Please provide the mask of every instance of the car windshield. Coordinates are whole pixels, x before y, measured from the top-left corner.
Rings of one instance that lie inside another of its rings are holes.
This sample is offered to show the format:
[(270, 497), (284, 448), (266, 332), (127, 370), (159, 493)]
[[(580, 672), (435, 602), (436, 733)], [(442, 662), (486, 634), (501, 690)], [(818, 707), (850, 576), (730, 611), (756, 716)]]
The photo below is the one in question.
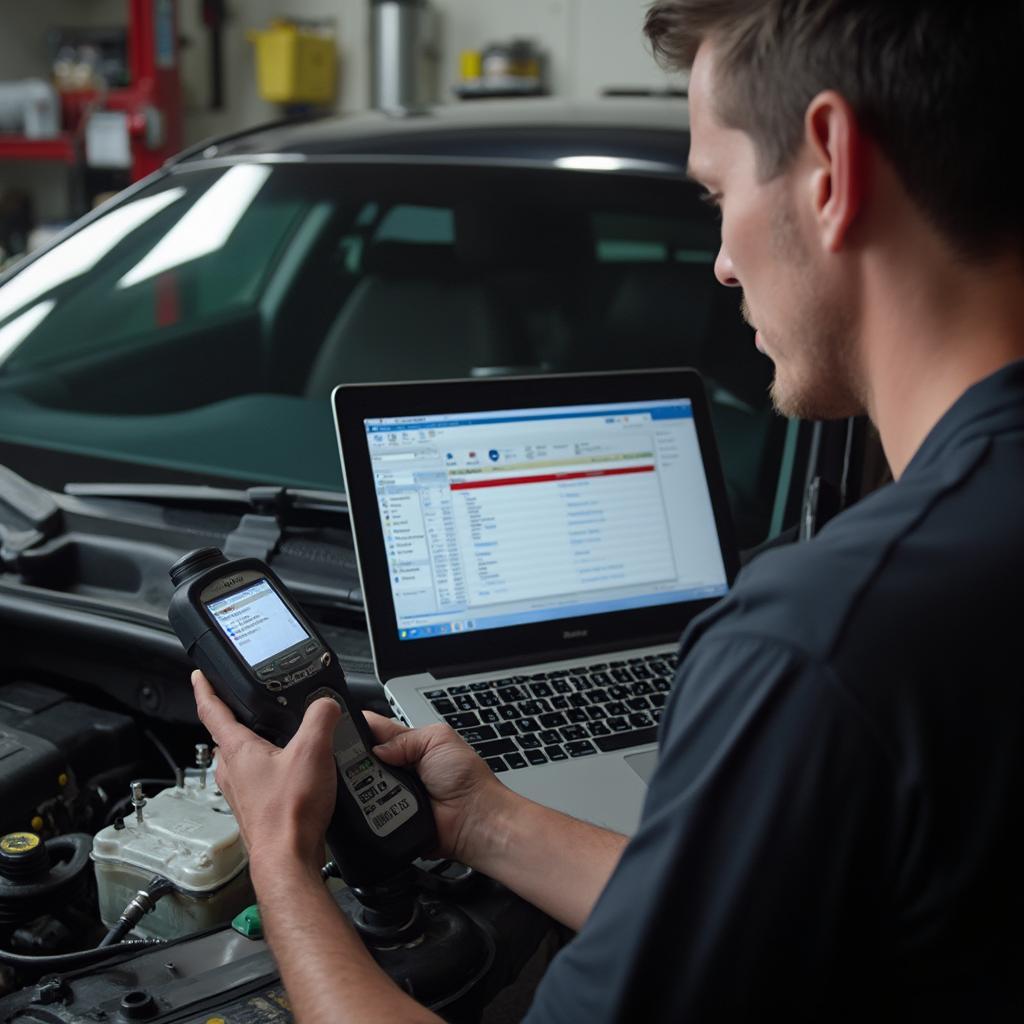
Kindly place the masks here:
[(49, 453), (78, 454), (136, 467), (134, 479), (146, 479), (146, 466), (183, 479), (343, 489), (328, 397), (336, 383), (525, 374), (689, 365), (705, 377), (740, 543), (749, 546), (766, 538), (772, 522), (787, 424), (772, 413), (767, 392), (771, 369), (738, 314), (738, 293), (719, 287), (711, 271), (719, 237), (716, 221), (685, 181), (530, 168), (294, 161), (187, 162), (95, 219), (0, 285), (0, 440)]

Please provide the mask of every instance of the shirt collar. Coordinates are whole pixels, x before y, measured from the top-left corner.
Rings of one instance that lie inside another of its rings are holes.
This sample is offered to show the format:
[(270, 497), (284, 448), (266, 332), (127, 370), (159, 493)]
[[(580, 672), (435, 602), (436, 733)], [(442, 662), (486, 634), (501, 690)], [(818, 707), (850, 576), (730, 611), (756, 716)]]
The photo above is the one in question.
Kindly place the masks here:
[(929, 433), (909, 463), (903, 475), (932, 465), (949, 449), (983, 433), (989, 434), (1011, 429), (1024, 429), (1024, 358), (1009, 364), (970, 387), (947, 411)]

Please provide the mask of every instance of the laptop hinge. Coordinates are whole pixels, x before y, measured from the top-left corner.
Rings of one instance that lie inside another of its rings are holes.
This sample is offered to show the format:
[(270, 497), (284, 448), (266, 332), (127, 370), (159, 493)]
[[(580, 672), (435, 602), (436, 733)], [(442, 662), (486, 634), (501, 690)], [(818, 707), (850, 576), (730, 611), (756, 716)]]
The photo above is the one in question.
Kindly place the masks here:
[(599, 654), (659, 645), (677, 643), (679, 639), (678, 633), (672, 632), (661, 635), (636, 638), (625, 648), (622, 642), (586, 645), (543, 652), (532, 652), (524, 656), (489, 659), (477, 662), (463, 662), (455, 665), (430, 667), (426, 670), (435, 678), (441, 679), (536, 665), (549, 662), (591, 657)]

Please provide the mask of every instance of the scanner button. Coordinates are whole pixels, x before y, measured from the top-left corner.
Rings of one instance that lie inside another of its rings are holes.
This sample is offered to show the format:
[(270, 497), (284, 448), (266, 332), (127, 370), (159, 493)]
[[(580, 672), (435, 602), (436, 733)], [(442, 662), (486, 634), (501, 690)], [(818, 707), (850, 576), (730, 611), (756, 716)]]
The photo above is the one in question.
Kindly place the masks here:
[(278, 664), (282, 668), (289, 667), (296, 664), (302, 660), (303, 656), (301, 652), (297, 652), (280, 660)]
[(319, 649), (319, 645), (316, 641), (312, 641), (305, 644), (303, 648), (303, 654), (306, 655), (315, 654)]
[(257, 670), (257, 678), (264, 679), (271, 677), (275, 672), (277, 667), (276, 663), (273, 662)]

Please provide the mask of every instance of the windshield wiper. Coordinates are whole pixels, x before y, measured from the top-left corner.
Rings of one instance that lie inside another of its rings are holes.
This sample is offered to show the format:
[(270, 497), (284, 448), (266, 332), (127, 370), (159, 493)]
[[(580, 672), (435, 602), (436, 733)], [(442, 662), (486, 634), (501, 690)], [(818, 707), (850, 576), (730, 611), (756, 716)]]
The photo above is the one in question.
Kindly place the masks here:
[(277, 549), (287, 529), (313, 521), (334, 526), (339, 515), (347, 518), (349, 509), (346, 495), (339, 492), (272, 486), (253, 486), (238, 490), (201, 485), (114, 483), (69, 483), (64, 486), (65, 493), (78, 498), (124, 500), (164, 506), (173, 505), (222, 511), (238, 511), (241, 515), (238, 525), (227, 537), (222, 549), (229, 558), (251, 556), (266, 559)]
[(348, 512), (347, 496), (341, 492), (265, 485), (236, 489), (199, 485), (119, 483), (66, 483), (63, 492), (77, 497), (123, 499), (161, 504), (182, 504), (192, 506), (234, 508), (243, 511), (250, 510), (258, 514), (282, 516), (290, 510), (305, 511)]

